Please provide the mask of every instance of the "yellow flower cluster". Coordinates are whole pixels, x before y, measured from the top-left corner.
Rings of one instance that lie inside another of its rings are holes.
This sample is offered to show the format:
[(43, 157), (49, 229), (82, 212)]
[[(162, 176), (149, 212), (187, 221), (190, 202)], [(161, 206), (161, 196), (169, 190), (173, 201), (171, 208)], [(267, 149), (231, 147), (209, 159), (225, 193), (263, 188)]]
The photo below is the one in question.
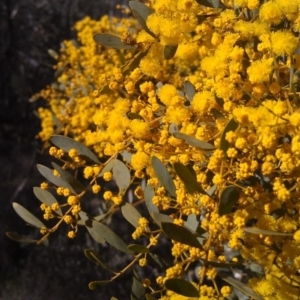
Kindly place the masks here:
[[(118, 155), (123, 155), (136, 178), (146, 178), (154, 188), (153, 204), (160, 210), (171, 210), (174, 223), (182, 226), (191, 214), (201, 218), (201, 227), (208, 232), (203, 250), (173, 241), (171, 253), (175, 263), (156, 279), (161, 286), (167, 278), (181, 277), (191, 263), (199, 260), (229, 262), (229, 258), (225, 256), (225, 246), (240, 252), (242, 258), (260, 264), (265, 276), (252, 278), (248, 283), (257, 293), (268, 299), (297, 299), (300, 282), (298, 272), (300, 264), (299, 230), (300, 226), (299, 204), (300, 188), (300, 137), (299, 82), (300, 62), (299, 49), (300, 7), (299, 0), (286, 1), (282, 0), (263, 1), (253, 0), (222, 1), (221, 9), (208, 7), (195, 0), (152, 0), (147, 3), (152, 12), (141, 28), (136, 20), (131, 18), (118, 19), (105, 16), (99, 22), (86, 18), (75, 25), (80, 45), (70, 41), (64, 42), (56, 67), (58, 75), (57, 82), (36, 95), (47, 99), (49, 107), (37, 110), (43, 124), (39, 137), (46, 142), (53, 133), (61, 133), (85, 144), (106, 161)], [(215, 286), (216, 268), (210, 267), (199, 270), (200, 299), (221, 299), (229, 296), (231, 289), (225, 285), (219, 292)], [(110, 49), (95, 44), (92, 34), (104, 32), (128, 38), (137, 50)], [(67, 153), (74, 166), (83, 166), (83, 176), (91, 181), (93, 193), (99, 193), (101, 188), (95, 181), (103, 166), (84, 165), (74, 148)], [(154, 156), (160, 159), (171, 174), (176, 191), (176, 200), (160, 183), (151, 163)], [(191, 192), (174, 170), (175, 162), (187, 166), (201, 189)], [(152, 246), (160, 243), (150, 232), (146, 218), (141, 218), (132, 236), (135, 240), (145, 234)], [(77, 198), (66, 189), (58, 188), (57, 193), (66, 197), (75, 218), (81, 208)], [(238, 190), (238, 199), (222, 213), (222, 198), (233, 186)], [(122, 204), (122, 195), (106, 190), (102, 198), (116, 205)], [(52, 146), (49, 153), (58, 159), (67, 154)], [(165, 60), (164, 51), (175, 48), (175, 55)], [(140, 201), (144, 196), (143, 190), (139, 187), (134, 193)], [(107, 182), (113, 179), (112, 172), (106, 171), (103, 177)], [(52, 209), (42, 207), (48, 219), (52, 217)], [(160, 299), (181, 299), (167, 293)], [(212, 286), (203, 285), (204, 278), (211, 280)], [(246, 226), (254, 226), (256, 231), (244, 231)], [(147, 262), (143, 257), (139, 263), (144, 267)], [(76, 232), (70, 231), (67, 236), (74, 238)], [(71, 216), (64, 221), (71, 224)], [(130, 154), (130, 159), (126, 160), (125, 153)]]

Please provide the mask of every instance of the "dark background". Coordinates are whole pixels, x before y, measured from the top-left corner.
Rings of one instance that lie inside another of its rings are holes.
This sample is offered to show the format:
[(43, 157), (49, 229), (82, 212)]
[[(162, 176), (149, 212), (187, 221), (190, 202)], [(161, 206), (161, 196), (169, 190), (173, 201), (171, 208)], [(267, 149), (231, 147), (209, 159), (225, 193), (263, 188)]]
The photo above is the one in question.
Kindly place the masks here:
[[(75, 240), (66, 239), (66, 232), (62, 232), (51, 238), (49, 247), (19, 244), (8, 239), (4, 232), (11, 231), (33, 236), (38, 233), (17, 216), (12, 207), (12, 202), (17, 202), (40, 217), (39, 202), (33, 194), (33, 187), (38, 186), (43, 179), (36, 170), (36, 163), (49, 165), (49, 156), (42, 151), (42, 144), (35, 138), (40, 128), (39, 121), (34, 112), (42, 103), (38, 101), (31, 103), (27, 100), (33, 95), (55, 79), (52, 67), (54, 60), (48, 54), (47, 49), (59, 50), (60, 41), (77, 37), (72, 28), (75, 22), (87, 15), (98, 20), (103, 14), (115, 14), (115, 4), (125, 4), (125, 0), (3, 0), (0, 3), (0, 143), (0, 300), (29, 299), (33, 300), (70, 299), (110, 299), (112, 295), (120, 299), (129, 299), (131, 276), (126, 274), (116, 282), (96, 291), (90, 291), (87, 286), (90, 281), (108, 279), (110, 275), (96, 266), (85, 258), (83, 250), (87, 248), (94, 248), (106, 259), (110, 261), (113, 268), (119, 270), (126, 265), (126, 259), (112, 248), (96, 244), (82, 228)], [(119, 222), (117, 214), (113, 229), (124, 237), (133, 229)]]

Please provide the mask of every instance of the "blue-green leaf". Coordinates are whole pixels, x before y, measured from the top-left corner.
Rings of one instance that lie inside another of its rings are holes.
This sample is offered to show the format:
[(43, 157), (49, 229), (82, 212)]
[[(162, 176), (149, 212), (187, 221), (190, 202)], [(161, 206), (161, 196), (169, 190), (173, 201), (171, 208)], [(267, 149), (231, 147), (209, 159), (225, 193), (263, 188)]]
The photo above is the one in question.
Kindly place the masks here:
[(152, 157), (152, 165), (156, 175), (162, 185), (170, 195), (171, 197), (176, 198), (176, 190), (175, 185), (171, 176), (164, 165), (156, 156)]
[(148, 253), (149, 251), (150, 250), (146, 247), (138, 244), (129, 244), (127, 248), (131, 251), (137, 253)]
[(168, 60), (172, 59), (175, 55), (178, 47), (178, 45), (166, 45), (165, 47), (164, 45), (164, 50), (163, 54), (165, 59)]
[(107, 285), (112, 281), (108, 280), (105, 280), (101, 281), (94, 281), (90, 282), (88, 286), (90, 290), (96, 290), (96, 289)]
[(110, 34), (105, 33), (102, 33), (98, 34), (94, 34), (93, 38), (96, 43), (102, 46), (117, 49), (134, 50), (137, 48), (135, 47), (127, 44), (122, 41), (120, 37)]
[(232, 131), (236, 131), (236, 128), (237, 130), (239, 124), (232, 118), (233, 119), (230, 119), (223, 131), (221, 136), (220, 143), (220, 149), (223, 150), (223, 151), (227, 158), (227, 151), (230, 147), (230, 146), (229, 142), (225, 139), (226, 137), (227, 132)]
[(74, 140), (68, 137), (67, 137), (60, 135), (55, 135), (51, 136), (50, 140), (53, 144), (59, 148), (63, 149), (66, 153), (67, 152), (71, 149), (76, 149), (78, 153), (78, 155), (87, 161), (90, 162), (94, 163), (99, 164), (100, 162), (97, 156), (88, 148), (81, 143)]
[(203, 150), (214, 150), (215, 148), (215, 146), (211, 144), (200, 140), (181, 132), (174, 132), (173, 135), (174, 137), (185, 141), (187, 144), (196, 148), (199, 148)]
[(86, 257), (91, 261), (97, 265), (100, 266), (105, 269), (113, 273), (116, 273), (108, 267), (105, 262), (102, 258), (97, 252), (92, 249), (85, 249), (84, 252)]
[(41, 174), (43, 176), (49, 181), (55, 185), (59, 187), (62, 187), (67, 188), (74, 194), (76, 194), (76, 192), (70, 184), (66, 181), (60, 177), (56, 176), (53, 174), (53, 170), (50, 169), (45, 166), (38, 164), (37, 167), (38, 170)]
[[(58, 203), (56, 199), (48, 190), (44, 190), (38, 187), (34, 187), (33, 190), (35, 195), (40, 201), (48, 206), (52, 206), (52, 204), (57, 203)], [(55, 212), (61, 216), (62, 216), (62, 212), (60, 206), (59, 209), (56, 211)]]
[(69, 183), (69, 184), (75, 192), (76, 194), (80, 194), (84, 189), (84, 188), (79, 181), (68, 172), (58, 165), (56, 163), (52, 162), (52, 165), (55, 169), (60, 175), (62, 179)]
[(6, 235), (12, 240), (22, 243), (36, 243), (39, 241), (37, 240), (36, 240), (22, 236), (18, 235), (17, 233), (11, 232), (6, 232)]
[(197, 181), (196, 176), (195, 178), (191, 172), (190, 172), (189, 168), (180, 163), (174, 163), (174, 168), (176, 172), (179, 177), (183, 182), (185, 186), (187, 192), (191, 194), (198, 192), (204, 194), (206, 194), (205, 190), (203, 189)]
[(225, 188), (224, 189), (221, 194), (220, 198), (219, 209), (219, 215), (221, 216), (226, 214), (231, 213), (234, 206), (238, 201), (239, 199), (240, 188), (239, 188), (235, 186), (229, 186)]
[(187, 80), (184, 83), (184, 89), (187, 97), (190, 102), (192, 101), (196, 92), (195, 88), (191, 82)]
[(188, 229), (182, 226), (173, 223), (169, 223), (161, 222), (161, 227), (165, 235), (171, 239), (181, 243), (184, 244), (202, 249), (202, 245), (200, 243), (197, 238), (198, 235), (195, 231), (194, 233)]
[(123, 206), (122, 206), (121, 210), (124, 217), (128, 222), (132, 224), (135, 228), (139, 226), (139, 219), (143, 217), (142, 216), (134, 206), (129, 203), (127, 203)]
[(19, 204), (15, 202), (13, 202), (13, 207), (16, 212), (23, 220), (29, 224), (33, 225), (34, 227), (41, 228), (47, 228), (41, 221), (30, 212), (22, 206)]
[(155, 34), (148, 29), (146, 21), (148, 17), (148, 16), (154, 12), (153, 10), (144, 4), (140, 2), (136, 1), (129, 1), (129, 6), (131, 9), (133, 13), (133, 14), (140, 24), (143, 29), (150, 35), (155, 38), (156, 38)]
[(263, 298), (254, 292), (253, 289), (243, 283), (242, 282), (235, 279), (231, 277), (223, 277), (222, 280), (223, 280), (231, 285), (246, 295), (254, 299), (261, 300), (263, 300)]
[(154, 189), (152, 185), (148, 184), (145, 189), (144, 193), (145, 203), (150, 215), (151, 215), (152, 212), (159, 212), (158, 207), (155, 205), (154, 205), (152, 200), (155, 195)]
[(200, 295), (199, 296), (199, 292), (197, 289), (192, 283), (187, 281), (183, 279), (175, 278), (169, 278), (171, 279), (167, 279), (164, 284), (167, 290), (173, 291), (174, 292), (180, 295), (187, 297), (194, 297), (198, 299)]
[(131, 180), (130, 172), (127, 166), (122, 162), (120, 160), (116, 160), (114, 164), (113, 165), (112, 172), (113, 170), (113, 176), (115, 180), (117, 185), (121, 191), (123, 191), (127, 189), (129, 187)]

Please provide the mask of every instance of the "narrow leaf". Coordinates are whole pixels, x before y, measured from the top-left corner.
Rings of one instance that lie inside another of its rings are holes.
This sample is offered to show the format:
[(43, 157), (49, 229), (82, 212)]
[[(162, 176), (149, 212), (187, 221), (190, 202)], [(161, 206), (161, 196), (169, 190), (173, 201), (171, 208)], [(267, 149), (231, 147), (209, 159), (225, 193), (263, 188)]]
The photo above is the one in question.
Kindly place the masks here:
[(184, 222), (185, 227), (186, 227), (191, 230), (196, 232), (197, 229), (199, 225), (199, 220), (197, 220), (197, 215), (195, 214), (190, 214), (188, 217), (186, 222)]
[(12, 240), (22, 243), (36, 243), (39, 241), (37, 240), (36, 240), (22, 236), (18, 235), (17, 233), (11, 232), (6, 232), (6, 235)]
[(196, 0), (197, 3), (206, 7), (209, 7), (214, 8), (214, 7), (211, 1), (209, 0)]
[(80, 156), (87, 161), (90, 162), (94, 163), (99, 164), (100, 162), (97, 156), (88, 148), (79, 142), (76, 141), (68, 137), (67, 137), (60, 135), (55, 135), (51, 136), (50, 141), (56, 146), (62, 149), (66, 152), (67, 152), (71, 149), (76, 149), (78, 153), (79, 157)]
[(127, 44), (122, 41), (120, 37), (110, 34), (105, 33), (101, 33), (99, 34), (94, 34), (93, 37), (94, 41), (98, 44), (105, 47), (111, 47), (109, 48), (119, 49), (134, 50), (137, 48), (135, 47)]
[(26, 222), (38, 228), (47, 228), (43, 223), (30, 212), (22, 206), (19, 204), (15, 202), (12, 203), (13, 207), (17, 214)]
[(139, 67), (140, 62), (147, 54), (150, 48), (149, 46), (149, 48), (143, 51), (141, 51), (134, 56), (132, 60), (131, 60), (123, 67), (123, 71), (124, 75), (128, 74), (131, 71), (138, 67)]
[(99, 175), (99, 177), (101, 177), (105, 174), (103, 173), (109, 172), (111, 171), (115, 163), (116, 159), (113, 159), (109, 161), (104, 167), (101, 171)]
[(156, 38), (155, 34), (149, 30), (149, 29), (147, 26), (146, 21), (149, 15), (153, 13), (154, 11), (150, 8), (144, 4), (140, 2), (136, 1), (129, 1), (129, 6), (131, 9), (133, 13), (133, 14), (140, 24), (143, 29), (150, 35), (155, 38)]
[(85, 256), (91, 261), (97, 265), (113, 273), (116, 273), (108, 267), (105, 262), (97, 252), (92, 249), (85, 249), (84, 252)]
[(165, 281), (165, 285), (164, 283), (166, 289), (174, 292), (180, 295), (187, 297), (192, 297), (199, 298), (199, 292), (195, 286), (190, 282), (183, 279), (175, 278), (170, 278)]
[(121, 191), (123, 191), (127, 189), (129, 187), (131, 180), (130, 172), (128, 168), (124, 163), (119, 160), (116, 160), (114, 164), (112, 169), (113, 173), (113, 176), (115, 180), (117, 185)]
[(192, 194), (196, 192), (203, 193), (201, 194), (206, 194), (205, 190), (203, 189), (197, 181), (197, 180), (190, 171), (187, 167), (180, 163), (174, 163), (174, 167), (175, 171), (179, 177), (183, 182), (188, 193)]
[(234, 186), (227, 186), (222, 192), (220, 197), (219, 210), (219, 215), (221, 216), (232, 212), (232, 210), (235, 204), (238, 202), (239, 198), (240, 189), (238, 187)]
[(224, 116), (220, 111), (215, 108), (212, 108), (211, 107), (210, 112), (216, 119), (220, 119), (224, 118)]
[[(42, 189), (38, 187), (34, 187), (33, 190), (35, 195), (40, 201), (48, 206), (50, 206), (55, 203), (58, 203), (56, 199), (49, 191), (45, 190)], [(61, 216), (62, 216), (62, 212), (60, 206), (59, 209), (56, 211), (55, 212)]]
[(98, 232), (94, 230), (91, 223), (91, 219), (88, 215), (88, 214), (83, 211), (80, 211), (79, 214), (81, 220), (77, 221), (83, 224), (81, 225), (85, 225), (88, 231), (94, 240), (99, 243), (105, 243), (105, 240), (103, 236), (98, 234)]
[(161, 269), (165, 269), (171, 266), (170, 265), (169, 263), (168, 263), (162, 258), (155, 254), (149, 252), (147, 255), (148, 260), (150, 264)]
[(158, 207), (154, 205), (152, 200), (155, 195), (155, 193), (152, 185), (148, 184), (145, 189), (144, 193), (145, 203), (150, 215), (154, 212), (159, 212)]
[(227, 7), (221, 2), (219, 1), (221, 0), (211, 0), (213, 7), (217, 9), (219, 8), (223, 9)]
[(158, 213), (160, 212), (152, 212), (150, 215), (157, 225), (161, 227), (161, 223), (164, 222), (168, 222), (172, 223), (173, 221), (173, 220), (169, 215)]
[(231, 277), (225, 277), (221, 279), (223, 280), (231, 285), (246, 295), (255, 299), (259, 300), (263, 300), (263, 298), (261, 297), (253, 291), (253, 289), (241, 282)]
[(245, 227), (244, 230), (245, 231), (252, 234), (266, 235), (271, 236), (293, 236), (293, 234), (291, 233), (284, 233), (272, 231), (259, 229), (260, 228)]
[(139, 300), (144, 299), (145, 295), (145, 289), (143, 285), (138, 276), (138, 275), (134, 269), (133, 270), (133, 281), (131, 289), (131, 300)]
[(191, 102), (192, 101), (196, 92), (195, 88), (191, 82), (187, 80), (184, 83), (184, 89), (188, 99)]
[(126, 203), (121, 209), (123, 215), (126, 220), (135, 227), (135, 228), (139, 226), (139, 219), (143, 217), (141, 215), (138, 211), (134, 206), (129, 203)]
[(131, 244), (130, 246), (129, 244), (127, 248), (131, 251), (137, 253), (148, 253), (149, 251), (150, 250), (146, 247), (138, 244)]
[(176, 190), (175, 185), (171, 176), (164, 165), (156, 156), (152, 157), (152, 165), (154, 169), (155, 173), (159, 180), (161, 184), (165, 187), (166, 191), (170, 194), (171, 197), (176, 198)]
[(45, 166), (38, 164), (37, 167), (38, 170), (41, 174), (43, 176), (49, 181), (55, 185), (61, 187), (67, 188), (74, 194), (76, 194), (76, 192), (70, 184), (66, 181), (60, 177), (56, 176), (53, 174), (53, 170), (50, 169)]
[(163, 54), (165, 59), (168, 60), (172, 59), (175, 55), (178, 47), (178, 45), (166, 45), (165, 47), (164, 45), (164, 50)]
[(88, 284), (89, 289), (91, 290), (95, 290), (101, 287), (108, 285), (110, 282), (110, 280), (105, 280), (101, 281), (93, 281)]
[(179, 132), (174, 132), (173, 135), (176, 138), (184, 140), (187, 144), (194, 147), (199, 148), (203, 150), (214, 150), (215, 148), (215, 146), (209, 143), (205, 142), (183, 133)]
[(145, 121), (144, 118), (137, 113), (134, 113), (131, 112), (127, 113), (127, 116), (130, 120), (137, 119), (144, 121)]
[(220, 149), (223, 150), (223, 151), (227, 158), (227, 150), (228, 150), (230, 146), (229, 142), (225, 139), (226, 137), (227, 132), (232, 131), (236, 131), (237, 127), (238, 129), (238, 124), (233, 118), (231, 119), (230, 119), (223, 131), (223, 132), (221, 136), (220, 145)]
[(67, 182), (68, 182), (75, 192), (77, 194), (81, 193), (84, 189), (84, 188), (79, 181), (68, 172), (55, 163), (53, 162), (52, 161), (52, 165), (59, 174), (60, 174), (61, 178)]
[(90, 227), (90, 224), (94, 233), (98, 236), (103, 239), (109, 244), (119, 250), (127, 254), (132, 254), (132, 252), (127, 249), (127, 244), (117, 235), (110, 229), (106, 226), (103, 224), (93, 220), (90, 222), (92, 223), (86, 222), (86, 226)]
[(184, 244), (202, 249), (202, 247), (197, 238), (198, 234), (192, 232), (188, 229), (182, 226), (172, 223), (168, 223), (162, 222), (161, 225), (162, 229), (166, 236), (167, 236), (171, 239), (181, 243)]
[(146, 299), (147, 300), (156, 300), (158, 299), (153, 296), (154, 295), (149, 294), (147, 294), (145, 295)]

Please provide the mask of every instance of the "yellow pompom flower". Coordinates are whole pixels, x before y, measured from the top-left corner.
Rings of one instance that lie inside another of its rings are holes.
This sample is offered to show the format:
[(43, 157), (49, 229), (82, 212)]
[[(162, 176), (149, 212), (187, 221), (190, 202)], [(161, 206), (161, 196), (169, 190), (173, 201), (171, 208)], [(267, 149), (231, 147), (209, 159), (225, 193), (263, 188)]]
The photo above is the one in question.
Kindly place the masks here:
[(134, 170), (141, 170), (145, 168), (149, 165), (150, 161), (150, 159), (148, 155), (144, 152), (143, 151), (139, 151), (132, 155), (131, 161), (131, 165)]
[(273, 58), (268, 58), (270, 59), (263, 59), (255, 61), (252, 62), (250, 67), (248, 67), (247, 72), (249, 76), (249, 79), (251, 83), (261, 83), (265, 82), (269, 80), (269, 77), (273, 67)]
[(271, 33), (271, 37), (272, 47), (273, 52), (278, 55), (290, 55), (294, 54), (295, 51), (298, 46), (299, 42), (299, 40), (295, 35), (294, 37), (293, 33), (287, 30), (281, 30), (283, 31), (278, 31)]

